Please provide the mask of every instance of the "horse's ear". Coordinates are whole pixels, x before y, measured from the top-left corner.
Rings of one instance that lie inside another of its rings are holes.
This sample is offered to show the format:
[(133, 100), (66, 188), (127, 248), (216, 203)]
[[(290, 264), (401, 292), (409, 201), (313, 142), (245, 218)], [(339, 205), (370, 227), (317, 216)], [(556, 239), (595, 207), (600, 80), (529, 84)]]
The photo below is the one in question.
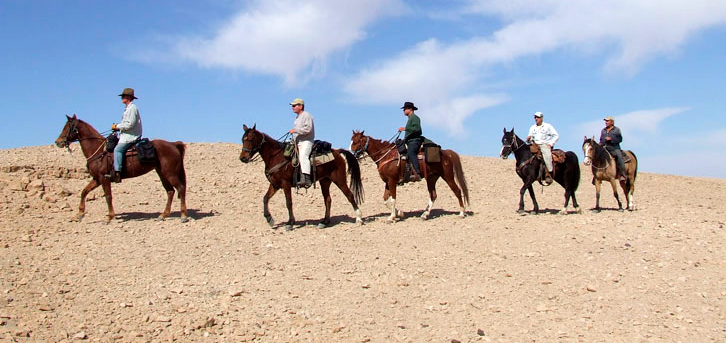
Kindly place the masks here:
[(364, 134), (364, 130), (360, 132), (362, 136)]
[(245, 132), (248, 131), (248, 126), (247, 128), (246, 124), (243, 124), (243, 129)]
[(507, 133), (506, 129), (507, 128), (503, 127), (503, 133)]
[(514, 127), (512, 127), (511, 131), (513, 134), (514, 130)]
[(67, 115), (66, 116), (69, 122), (71, 119), (71, 117)]
[(72, 119), (77, 119), (76, 115), (74, 112)]
[(587, 136), (584, 136), (584, 141), (587, 141), (588, 137), (587, 139)]
[(252, 128), (252, 130), (256, 130), (256, 123), (255, 123)]

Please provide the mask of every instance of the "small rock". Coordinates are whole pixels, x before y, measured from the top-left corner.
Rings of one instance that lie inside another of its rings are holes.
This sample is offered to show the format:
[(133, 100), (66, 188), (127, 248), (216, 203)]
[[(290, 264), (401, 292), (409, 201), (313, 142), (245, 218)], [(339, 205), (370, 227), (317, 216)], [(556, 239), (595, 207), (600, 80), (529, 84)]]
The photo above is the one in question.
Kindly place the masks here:
[(481, 329), (477, 329), (477, 335), (481, 336), (485, 336), (485, 332)]
[(598, 291), (594, 288), (589, 286), (585, 288), (587, 289), (586, 290), (590, 292), (596, 292)]
[(87, 334), (83, 331), (81, 331), (74, 335), (73, 338), (77, 340), (84, 340), (88, 338)]

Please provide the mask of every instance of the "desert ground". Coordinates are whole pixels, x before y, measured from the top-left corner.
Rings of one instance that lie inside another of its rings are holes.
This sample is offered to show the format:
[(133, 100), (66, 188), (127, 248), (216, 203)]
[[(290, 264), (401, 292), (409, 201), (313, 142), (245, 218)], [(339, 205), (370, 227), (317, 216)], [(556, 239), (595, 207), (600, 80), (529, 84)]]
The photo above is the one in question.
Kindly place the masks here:
[[(315, 228), (325, 212), (319, 188), (294, 194), (295, 230), (271, 229), (262, 216), (262, 196), (268, 187), (261, 161), (243, 165), (238, 158), (242, 145), (223, 143), (187, 143), (186, 159), (190, 221), (182, 223), (176, 198), (169, 219), (157, 221), (167, 197), (155, 172), (112, 186), (116, 217), (109, 225), (104, 222), (107, 207), (100, 187), (90, 194), (85, 218), (80, 222), (69, 221), (77, 213), (80, 191), (90, 181), (78, 143), (72, 144), (72, 153), (52, 145), (0, 150), (0, 340), (7, 342), (249, 342), (726, 342), (726, 179), (684, 177), (640, 172), (636, 180), (635, 211), (618, 212), (608, 184), (603, 189), (601, 214), (588, 211), (596, 204), (590, 169), (583, 166), (577, 198), (584, 213), (557, 214), (565, 201), (561, 186), (535, 187), (542, 214), (516, 215), (521, 180), (514, 174), (514, 159), (462, 156), (471, 199), (467, 217), (459, 218), (457, 200), (443, 181), (438, 184), (438, 198), (430, 220), (418, 219), (429, 199), (423, 182), (399, 187), (398, 206), (405, 212), (402, 220), (390, 224), (385, 221), (390, 212), (382, 200), (383, 185), (370, 158), (361, 160), (365, 198), (362, 227), (355, 224), (353, 211), (338, 189), (333, 186), (333, 227)], [(288, 219), (283, 193), (278, 191), (269, 205), (277, 225)], [(526, 210), (533, 205), (526, 197)]]

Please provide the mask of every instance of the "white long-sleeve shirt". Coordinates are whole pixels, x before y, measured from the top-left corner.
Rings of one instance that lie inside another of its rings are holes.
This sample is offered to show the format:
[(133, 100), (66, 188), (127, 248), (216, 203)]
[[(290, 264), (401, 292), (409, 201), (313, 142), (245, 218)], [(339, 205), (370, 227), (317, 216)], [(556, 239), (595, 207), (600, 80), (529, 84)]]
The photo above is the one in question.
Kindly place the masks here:
[(552, 146), (558, 141), (559, 137), (557, 132), (552, 125), (544, 122), (539, 126), (535, 125), (531, 125), (528, 136), (530, 136), (534, 142), (534, 143), (539, 145), (544, 144), (548, 144)]
[(294, 136), (297, 142), (306, 140), (313, 141), (315, 137), (315, 132), (313, 118), (311, 114), (306, 111), (303, 111), (298, 114), (294, 123), (294, 127), (295, 131)]
[(125, 110), (123, 114), (122, 121), (116, 125), (120, 132), (119, 143), (127, 143), (132, 142), (139, 138), (142, 134), (142, 125), (140, 116), (139, 111), (135, 104), (129, 103)]

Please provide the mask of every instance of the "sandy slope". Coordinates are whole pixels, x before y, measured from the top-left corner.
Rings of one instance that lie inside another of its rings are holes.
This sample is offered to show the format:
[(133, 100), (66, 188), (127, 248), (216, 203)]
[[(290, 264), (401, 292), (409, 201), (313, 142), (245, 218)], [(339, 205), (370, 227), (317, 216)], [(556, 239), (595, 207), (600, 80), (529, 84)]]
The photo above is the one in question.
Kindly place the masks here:
[[(86, 218), (80, 223), (68, 221), (77, 209), (80, 190), (88, 183), (84, 159), (76, 143), (73, 154), (51, 146), (0, 150), (0, 337), (3, 341), (36, 342), (88, 340), (130, 342), (170, 341), (231, 342), (247, 341), (292, 342), (530, 342), (724, 342), (726, 338), (726, 180), (640, 173), (637, 180), (636, 211), (557, 215), (563, 203), (562, 187), (536, 188), (540, 206), (550, 213), (522, 216), (515, 214), (521, 182), (514, 173), (514, 161), (490, 158), (462, 157), (471, 195), (471, 215), (460, 220), (456, 200), (444, 182), (438, 183), (439, 199), (430, 221), (417, 219), (428, 199), (423, 183), (402, 187), (398, 203), (407, 214), (403, 221), (387, 225), (388, 210), (381, 201), (383, 186), (370, 159), (362, 161), (366, 202), (362, 207), (365, 226), (353, 225), (353, 212), (338, 190), (333, 188), (333, 227), (321, 230), (312, 225), (324, 215), (319, 189), (294, 196), (295, 215), (303, 226), (291, 232), (269, 229), (262, 216), (262, 193), (268, 189), (261, 162), (244, 165), (237, 160), (241, 145), (192, 143), (187, 148), (188, 204), (193, 220), (180, 224), (177, 200), (170, 220), (156, 221), (166, 198), (155, 172), (114, 186), (115, 222), (103, 224), (106, 206), (99, 188), (91, 194)], [(578, 199), (585, 210), (595, 205), (589, 169), (583, 169)], [(277, 223), (287, 220), (283, 194), (279, 192), (270, 203)], [(608, 189), (602, 196), (603, 207), (617, 206)]]

